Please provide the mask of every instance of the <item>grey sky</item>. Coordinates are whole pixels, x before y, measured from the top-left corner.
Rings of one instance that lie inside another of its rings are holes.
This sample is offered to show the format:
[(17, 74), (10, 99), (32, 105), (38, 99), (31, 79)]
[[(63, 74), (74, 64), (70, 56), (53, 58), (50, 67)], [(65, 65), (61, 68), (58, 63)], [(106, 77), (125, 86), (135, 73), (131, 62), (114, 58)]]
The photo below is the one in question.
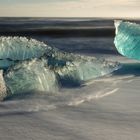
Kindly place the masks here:
[(0, 0), (0, 16), (32, 16), (51, 17), (132, 17), (130, 18), (140, 17), (140, 0)]

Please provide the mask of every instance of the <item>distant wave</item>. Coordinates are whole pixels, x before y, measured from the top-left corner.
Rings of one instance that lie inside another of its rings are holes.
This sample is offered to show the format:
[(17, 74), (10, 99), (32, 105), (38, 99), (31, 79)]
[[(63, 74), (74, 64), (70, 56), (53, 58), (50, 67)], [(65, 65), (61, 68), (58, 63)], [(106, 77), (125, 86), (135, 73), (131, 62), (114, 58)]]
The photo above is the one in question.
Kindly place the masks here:
[(90, 18), (46, 18), (0, 18), (0, 35), (17, 35), (21, 36), (30, 35), (38, 35), (57, 36), (87, 36), (85, 37), (92, 36), (96, 36), (94, 37), (103, 36), (114, 36), (115, 34), (115, 32), (113, 24), (113, 20)]
[[(7, 18), (1, 17), (0, 20), (0, 35), (17, 35), (21, 36), (30, 35), (38, 35), (57, 36), (92, 36), (96, 37), (105, 36), (105, 37), (109, 36), (114, 36), (115, 34), (114, 23), (114, 19), (94, 18), (40, 18), (35, 18), (31, 17), (27, 18), (22, 17), (14, 18), (15, 17)], [(138, 23), (139, 21), (137, 20), (136, 22)]]
[(9, 28), (8, 30), (8, 28), (4, 30), (5, 29), (1, 29), (0, 31), (0, 35), (9, 36), (24, 36), (31, 35), (29, 36), (34, 35), (44, 35), (58, 37), (62, 36), (63, 37), (83, 37), (81, 36), (86, 37), (111, 37), (115, 36), (115, 31), (114, 27), (100, 27), (96, 28), (90, 27), (76, 27), (78, 28), (74, 27), (69, 28), (61, 27), (63, 28), (58, 27), (60, 28), (46, 28), (44, 29), (40, 27), (40, 28), (27, 29), (21, 28), (23, 29)]

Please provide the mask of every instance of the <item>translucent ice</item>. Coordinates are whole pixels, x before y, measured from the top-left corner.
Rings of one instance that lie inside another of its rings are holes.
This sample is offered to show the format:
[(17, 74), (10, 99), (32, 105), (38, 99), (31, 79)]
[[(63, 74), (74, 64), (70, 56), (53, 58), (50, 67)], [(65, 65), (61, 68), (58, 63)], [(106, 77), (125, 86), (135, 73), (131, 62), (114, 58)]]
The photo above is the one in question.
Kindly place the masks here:
[(78, 85), (82, 84), (82, 83), (97, 77), (99, 77), (112, 72), (113, 71), (118, 68), (118, 64), (117, 63), (113, 63), (108, 61), (108, 62), (104, 60), (93, 58), (95, 57), (87, 57), (76, 55), (75, 55), (71, 61), (66, 63), (66, 65), (64, 67), (60, 68), (58, 68), (55, 70), (58, 74), (62, 83), (67, 85), (70, 84), (74, 85)]
[(55, 73), (49, 69), (45, 63), (45, 60), (37, 60), (36, 59), (29, 61), (25, 61), (16, 65), (9, 70), (5, 73), (4, 77), (6, 84), (6, 85), (8, 89), (8, 96), (15, 94), (18, 94), (25, 93), (33, 91), (47, 92), (56, 92), (58, 89), (58, 81), (57, 81)]
[(118, 63), (103, 60), (92, 57), (83, 56), (70, 53), (63, 52), (55, 48), (50, 47), (42, 42), (37, 41), (33, 39), (28, 39), (20, 37), (11, 37), (5, 38), (7, 37), (0, 37), (0, 66), (3, 70), (5, 67), (9, 67), (9, 69), (4, 70), (4, 81), (1, 72), (1, 82), (4, 84), (1, 84), (4, 89), (1, 94), (2, 98), (16, 94), (28, 93), (32, 91), (39, 93), (54, 92), (58, 91), (60, 83), (63, 86), (67, 85), (71, 86), (76, 85), (81, 85), (82, 83), (92, 79), (109, 73), (117, 69), (118, 69)]
[(7, 96), (7, 92), (5, 82), (3, 76), (3, 72), (4, 71), (0, 70), (0, 100), (2, 100)]
[(116, 33), (115, 39), (114, 42), (117, 49), (119, 53), (129, 58), (140, 60), (140, 25), (139, 25), (135, 23), (125, 22), (118, 20), (120, 21), (115, 21)]
[(42, 42), (40, 42), (34, 39), (28, 39), (24, 37), (0, 37), (0, 68), (6, 68), (11, 65), (15, 62), (19, 60), (24, 60), (34, 58), (38, 58), (42, 56), (46, 51), (50, 49), (47, 45)]

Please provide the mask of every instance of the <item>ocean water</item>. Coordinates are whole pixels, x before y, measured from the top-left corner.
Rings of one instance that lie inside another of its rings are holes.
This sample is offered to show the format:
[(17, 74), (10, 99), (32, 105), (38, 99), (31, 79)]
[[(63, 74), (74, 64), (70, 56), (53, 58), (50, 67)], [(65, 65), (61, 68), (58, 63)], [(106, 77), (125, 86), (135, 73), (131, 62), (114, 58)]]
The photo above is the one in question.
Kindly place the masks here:
[[(50, 46), (58, 48), (63, 51), (83, 55), (97, 57), (95, 58), (110, 60), (116, 62), (115, 56), (120, 56), (117, 51), (115, 47), (113, 42), (115, 33), (114, 24), (114, 19), (99, 19), (85, 18), (87, 19), (81, 18), (66, 18), (68, 19), (60, 18), (56, 18), (58, 19), (52, 18), (0, 18), (0, 32), (1, 36), (24, 36), (28, 38), (33, 38), (44, 42)], [(38, 93), (30, 93), (22, 95), (16, 95), (9, 98), (5, 100), (4, 106), (7, 106), (8, 111), (14, 109), (12, 110), (21, 111), (47, 110), (50, 108), (55, 108), (59, 106), (65, 106), (79, 104), (96, 97), (99, 94), (102, 98), (102, 93), (113, 92), (118, 89), (114, 89), (114, 82), (111, 81), (100, 87), (100, 84), (96, 84), (99, 82), (94, 82), (95, 79), (92, 80), (94, 81), (89, 81), (93, 84), (86, 84), (82, 86), (78, 87), (73, 87), (69, 88), (63, 87), (59, 92), (54, 94), (48, 93), (46, 95)], [(104, 76), (110, 77), (113, 73)], [(95, 87), (93, 93), (93, 88), (90, 87)], [(101, 79), (104, 77), (98, 77)], [(113, 86), (108, 86), (111, 84)]]
[(96, 57), (100, 59), (102, 58), (108, 60), (121, 63), (121, 68), (118, 70), (104, 76), (91, 80), (79, 87), (68, 87), (62, 88), (56, 93), (49, 93), (45, 94), (35, 93), (28, 93), (23, 95), (13, 96), (0, 103), (0, 139), (3, 140), (44, 140), (99, 140), (135, 140), (140, 139), (139, 129), (140, 131), (140, 110), (139, 112), (140, 104), (139, 100), (140, 98), (139, 90), (140, 78), (140, 65), (138, 61), (126, 58), (118, 54), (113, 42), (115, 33), (113, 19), (75, 18), (63, 19), (65, 18), (0, 18), (0, 36), (25, 36), (29, 38), (34, 38), (43, 41), (52, 47), (56, 47), (63, 51), (70, 52), (83, 55)]
[(109, 19), (89, 18), (0, 18), (0, 35), (3, 36), (25, 36), (30, 38), (34, 38), (38, 40), (43, 41), (47, 43), (51, 46), (56, 47), (60, 49), (73, 52), (80, 51), (92, 53), (95, 49), (95, 52), (99, 50), (100, 53), (105, 50), (107, 54), (108, 52), (109, 54), (110, 50), (114, 51), (113, 53), (115, 53), (115, 51), (113, 41), (114, 35), (115, 37), (114, 19)]
[[(44, 42), (53, 47), (59, 48), (60, 50), (68, 52), (73, 53), (96, 57), (100, 59), (102, 58), (105, 59), (110, 55), (118, 55), (113, 43), (114, 27), (112, 19), (99, 19), (85, 18), (87, 19), (81, 18), (66, 18), (68, 19), (60, 18), (57, 19), (53, 18), (0, 18), (0, 36), (24, 36), (28, 38), (33, 38)], [(59, 106), (65, 106), (78, 104), (90, 99), (91, 97), (95, 98), (95, 91), (93, 93), (90, 87), (92, 85), (84, 85), (81, 87), (66, 88), (62, 88), (59, 92), (55, 94), (47, 93), (46, 95), (42, 95), (38, 93), (31, 93), (23, 95), (15, 96), (9, 98), (3, 103), (2, 101), (1, 105), (4, 105), (7, 109), (7, 111), (31, 111), (46, 110), (58, 107)], [(99, 85), (95, 84), (97, 89), (101, 89)], [(104, 90), (110, 91), (107, 86)]]

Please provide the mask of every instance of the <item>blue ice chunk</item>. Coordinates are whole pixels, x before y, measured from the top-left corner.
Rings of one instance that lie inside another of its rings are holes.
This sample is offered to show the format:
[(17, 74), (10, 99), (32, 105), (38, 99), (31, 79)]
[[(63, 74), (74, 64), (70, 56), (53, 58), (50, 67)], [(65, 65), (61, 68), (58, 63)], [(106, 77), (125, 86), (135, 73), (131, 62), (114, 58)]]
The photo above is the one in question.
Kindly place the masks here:
[(43, 93), (50, 92), (54, 92), (58, 91), (59, 84), (58, 83), (55, 73), (47, 67), (46, 62), (46, 60), (42, 59), (41, 60), (33, 59), (35, 60), (25, 61), (18, 64), (17, 64), (9, 69), (4, 75), (5, 82), (8, 89), (8, 96), (10, 96), (14, 94), (19, 94), (26, 93), (34, 91), (35, 92), (37, 91), (38, 93), (43, 92)]
[(90, 57), (77, 55), (72, 56), (73, 60), (69, 61), (66, 62), (66, 65), (61, 68), (57, 68), (55, 71), (59, 76), (62, 83), (67, 85), (68, 84), (79, 85), (95, 78), (100, 77), (104, 75), (108, 74), (119, 68), (119, 64), (114, 62), (107, 61), (102, 59), (98, 59), (94, 57)]
[(126, 57), (138, 60), (140, 60), (140, 25), (136, 24), (137, 23), (124, 22), (120, 20), (117, 20), (116, 22), (115, 20), (116, 34), (114, 41), (116, 47), (119, 53)]
[[(67, 53), (51, 47), (41, 42), (37, 41), (33, 39), (29, 39), (21, 37), (2, 37), (0, 42), (4, 42), (4, 47), (2, 43), (0, 48), (2, 52), (0, 52), (0, 68), (10, 67), (4, 71), (4, 78), (6, 86), (6, 95), (0, 92), (0, 96), (4, 97), (5, 96), (7, 97), (13, 95), (31, 92), (32, 91), (39, 93), (56, 92), (59, 88), (61, 83), (63, 87), (66, 83), (66, 85), (80, 85), (94, 78), (102, 76), (106, 74), (110, 73), (119, 68), (119, 64), (115, 62), (107, 61), (102, 59), (98, 59), (94, 57), (83, 56), (70, 53)], [(7, 48), (7, 52), (5, 48)]]
[[(51, 48), (47, 46), (47, 45), (42, 42), (38, 41), (34, 39), (28, 39), (25, 37), (0, 37), (0, 68), (6, 68), (8, 67), (17, 61), (21, 61), (33, 58), (38, 58), (42, 56)], [(3, 63), (6, 62), (5, 64)]]
[(5, 82), (3, 76), (3, 70), (0, 70), (0, 101), (4, 99), (6, 96), (7, 98), (7, 91)]

